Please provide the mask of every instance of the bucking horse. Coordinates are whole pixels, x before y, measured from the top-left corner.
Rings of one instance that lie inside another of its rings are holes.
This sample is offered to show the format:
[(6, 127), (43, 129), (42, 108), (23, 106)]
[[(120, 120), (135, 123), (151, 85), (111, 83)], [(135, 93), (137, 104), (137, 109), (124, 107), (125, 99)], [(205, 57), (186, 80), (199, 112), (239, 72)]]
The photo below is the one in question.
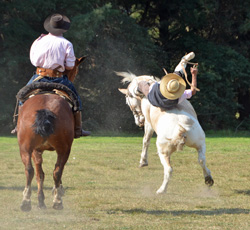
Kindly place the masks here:
[(125, 94), (127, 104), (133, 113), (136, 125), (141, 127), (144, 126), (144, 133), (141, 157), (140, 160), (140, 167), (148, 166), (148, 149), (150, 142), (150, 140), (154, 132), (157, 134), (157, 139), (156, 144), (159, 157), (164, 169), (164, 176), (162, 184), (156, 193), (161, 194), (166, 192), (170, 177), (173, 171), (170, 162), (171, 154), (177, 150), (183, 150), (184, 145), (196, 149), (198, 153), (198, 161), (203, 170), (206, 185), (212, 186), (214, 182), (210, 171), (206, 165), (206, 159), (205, 152), (206, 154), (205, 134), (197, 118), (196, 112), (190, 102), (186, 99), (175, 107), (167, 111), (155, 106), (151, 105), (147, 98), (138, 90), (138, 83), (141, 81), (146, 81), (150, 84), (157, 81), (154, 77), (145, 75), (141, 76), (137, 76), (131, 73), (123, 72), (117, 72), (116, 75), (123, 77), (122, 83), (130, 82), (126, 89), (118, 89), (121, 93)]

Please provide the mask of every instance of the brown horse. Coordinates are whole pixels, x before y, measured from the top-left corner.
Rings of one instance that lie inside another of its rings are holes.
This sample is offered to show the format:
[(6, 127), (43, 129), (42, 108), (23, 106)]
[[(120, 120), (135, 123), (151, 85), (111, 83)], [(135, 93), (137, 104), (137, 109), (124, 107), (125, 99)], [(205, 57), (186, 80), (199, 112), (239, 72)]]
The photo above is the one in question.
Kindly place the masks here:
[[(26, 181), (26, 185), (23, 194), (23, 199), (21, 207), (23, 211), (31, 211), (31, 184), (34, 174), (34, 169), (32, 165), (32, 157), (36, 171), (36, 177), (38, 188), (38, 207), (42, 209), (47, 207), (44, 202), (45, 197), (43, 191), (44, 173), (42, 167), (42, 154), (44, 150), (55, 151), (57, 152), (57, 161), (53, 172), (54, 186), (53, 192), (54, 198), (53, 203), (53, 208), (58, 210), (63, 208), (62, 201), (62, 196), (64, 192), (62, 185), (61, 179), (64, 167), (68, 159), (74, 137), (74, 118), (72, 110), (67, 101), (61, 97), (55, 94), (42, 94), (31, 97), (19, 108), (19, 114), (17, 126), (17, 135), (21, 158), (25, 167)], [(69, 78), (72, 82), (78, 72), (79, 64), (86, 58), (84, 57), (76, 60), (75, 66), (73, 70), (66, 72)]]

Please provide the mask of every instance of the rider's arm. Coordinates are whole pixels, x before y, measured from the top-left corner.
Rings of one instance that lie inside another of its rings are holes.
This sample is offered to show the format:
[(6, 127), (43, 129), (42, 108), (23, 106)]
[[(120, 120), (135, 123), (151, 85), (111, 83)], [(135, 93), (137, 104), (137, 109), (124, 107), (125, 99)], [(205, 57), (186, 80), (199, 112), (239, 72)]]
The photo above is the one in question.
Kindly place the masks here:
[(195, 87), (197, 87), (197, 77), (198, 71), (197, 67), (192, 67), (191, 66), (190, 71), (192, 75), (192, 85), (191, 87), (192, 95), (195, 95), (196, 94), (196, 90)]
[(75, 67), (73, 66), (69, 66), (71, 67), (65, 66), (65, 69), (67, 70), (71, 70)]
[(178, 103), (180, 103), (185, 99), (189, 99), (194, 95), (196, 94), (196, 90), (195, 87), (197, 87), (197, 77), (198, 71), (197, 67), (192, 67), (191, 66), (190, 71), (192, 75), (192, 84), (191, 89), (189, 89), (185, 90), (183, 94), (179, 99)]
[(75, 57), (73, 46), (71, 42), (68, 42), (66, 51), (65, 64), (65, 69), (68, 70), (72, 70), (74, 67), (76, 58)]

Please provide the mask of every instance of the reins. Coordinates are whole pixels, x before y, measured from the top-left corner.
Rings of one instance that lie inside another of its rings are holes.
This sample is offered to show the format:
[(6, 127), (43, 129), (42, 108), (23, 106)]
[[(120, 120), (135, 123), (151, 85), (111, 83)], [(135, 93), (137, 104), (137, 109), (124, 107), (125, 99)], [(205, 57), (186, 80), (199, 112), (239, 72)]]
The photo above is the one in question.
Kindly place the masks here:
[[(181, 64), (182, 68), (183, 72), (184, 72), (185, 78), (190, 87), (192, 87), (196, 90), (199, 91), (201, 90), (196, 87), (191, 83), (189, 81), (187, 77), (187, 75), (184, 65), (184, 63)], [(193, 66), (193, 68), (198, 66), (198, 63), (186, 62), (188, 64), (192, 64)]]
[[(129, 106), (131, 111), (132, 111), (133, 115), (135, 116), (135, 115), (139, 117), (142, 116), (143, 116), (143, 114), (141, 110), (139, 111), (135, 110), (131, 104), (129, 99), (127, 98), (129, 97), (139, 99), (137, 100), (141, 100), (142, 99), (141, 95), (138, 94), (134, 92), (136, 96), (135, 98), (129, 91), (128, 92), (125, 97), (126, 97), (127, 101), (126, 99), (128, 106)], [(144, 123), (142, 123), (141, 122), (140, 127), (143, 126)]]

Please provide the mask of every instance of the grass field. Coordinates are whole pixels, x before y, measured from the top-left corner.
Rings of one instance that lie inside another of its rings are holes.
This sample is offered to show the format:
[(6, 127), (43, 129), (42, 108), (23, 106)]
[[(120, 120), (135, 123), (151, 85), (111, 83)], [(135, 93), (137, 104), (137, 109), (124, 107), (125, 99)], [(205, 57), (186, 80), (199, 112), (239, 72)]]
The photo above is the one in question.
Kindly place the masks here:
[(169, 230), (188, 229), (215, 229), (246, 230), (250, 228), (250, 137), (237, 137), (233, 138), (225, 137), (207, 137), (207, 165), (211, 171), (215, 182), (214, 186), (210, 190), (205, 186), (201, 168), (197, 162), (197, 153), (192, 149), (185, 147), (182, 152), (174, 153), (172, 157), (173, 175), (169, 185), (167, 194), (158, 196), (155, 192), (161, 184), (163, 177), (163, 169), (156, 153), (155, 138), (152, 139), (149, 156), (149, 166), (144, 168), (138, 168), (140, 156), (142, 137), (88, 137), (75, 140), (70, 157), (64, 171), (63, 178), (63, 184), (66, 191), (63, 199), (64, 209), (60, 211), (53, 210), (51, 189), (53, 185), (52, 173), (57, 155), (53, 152), (44, 152), (45, 191), (47, 210), (41, 210), (37, 209), (37, 190), (35, 177), (32, 184), (33, 191), (32, 196), (32, 211), (26, 213), (21, 211), (20, 207), (25, 181), (24, 167), (20, 158), (16, 138), (0, 137), (0, 229), (36, 230), (79, 229), (145, 229), (154, 230), (165, 229)]

